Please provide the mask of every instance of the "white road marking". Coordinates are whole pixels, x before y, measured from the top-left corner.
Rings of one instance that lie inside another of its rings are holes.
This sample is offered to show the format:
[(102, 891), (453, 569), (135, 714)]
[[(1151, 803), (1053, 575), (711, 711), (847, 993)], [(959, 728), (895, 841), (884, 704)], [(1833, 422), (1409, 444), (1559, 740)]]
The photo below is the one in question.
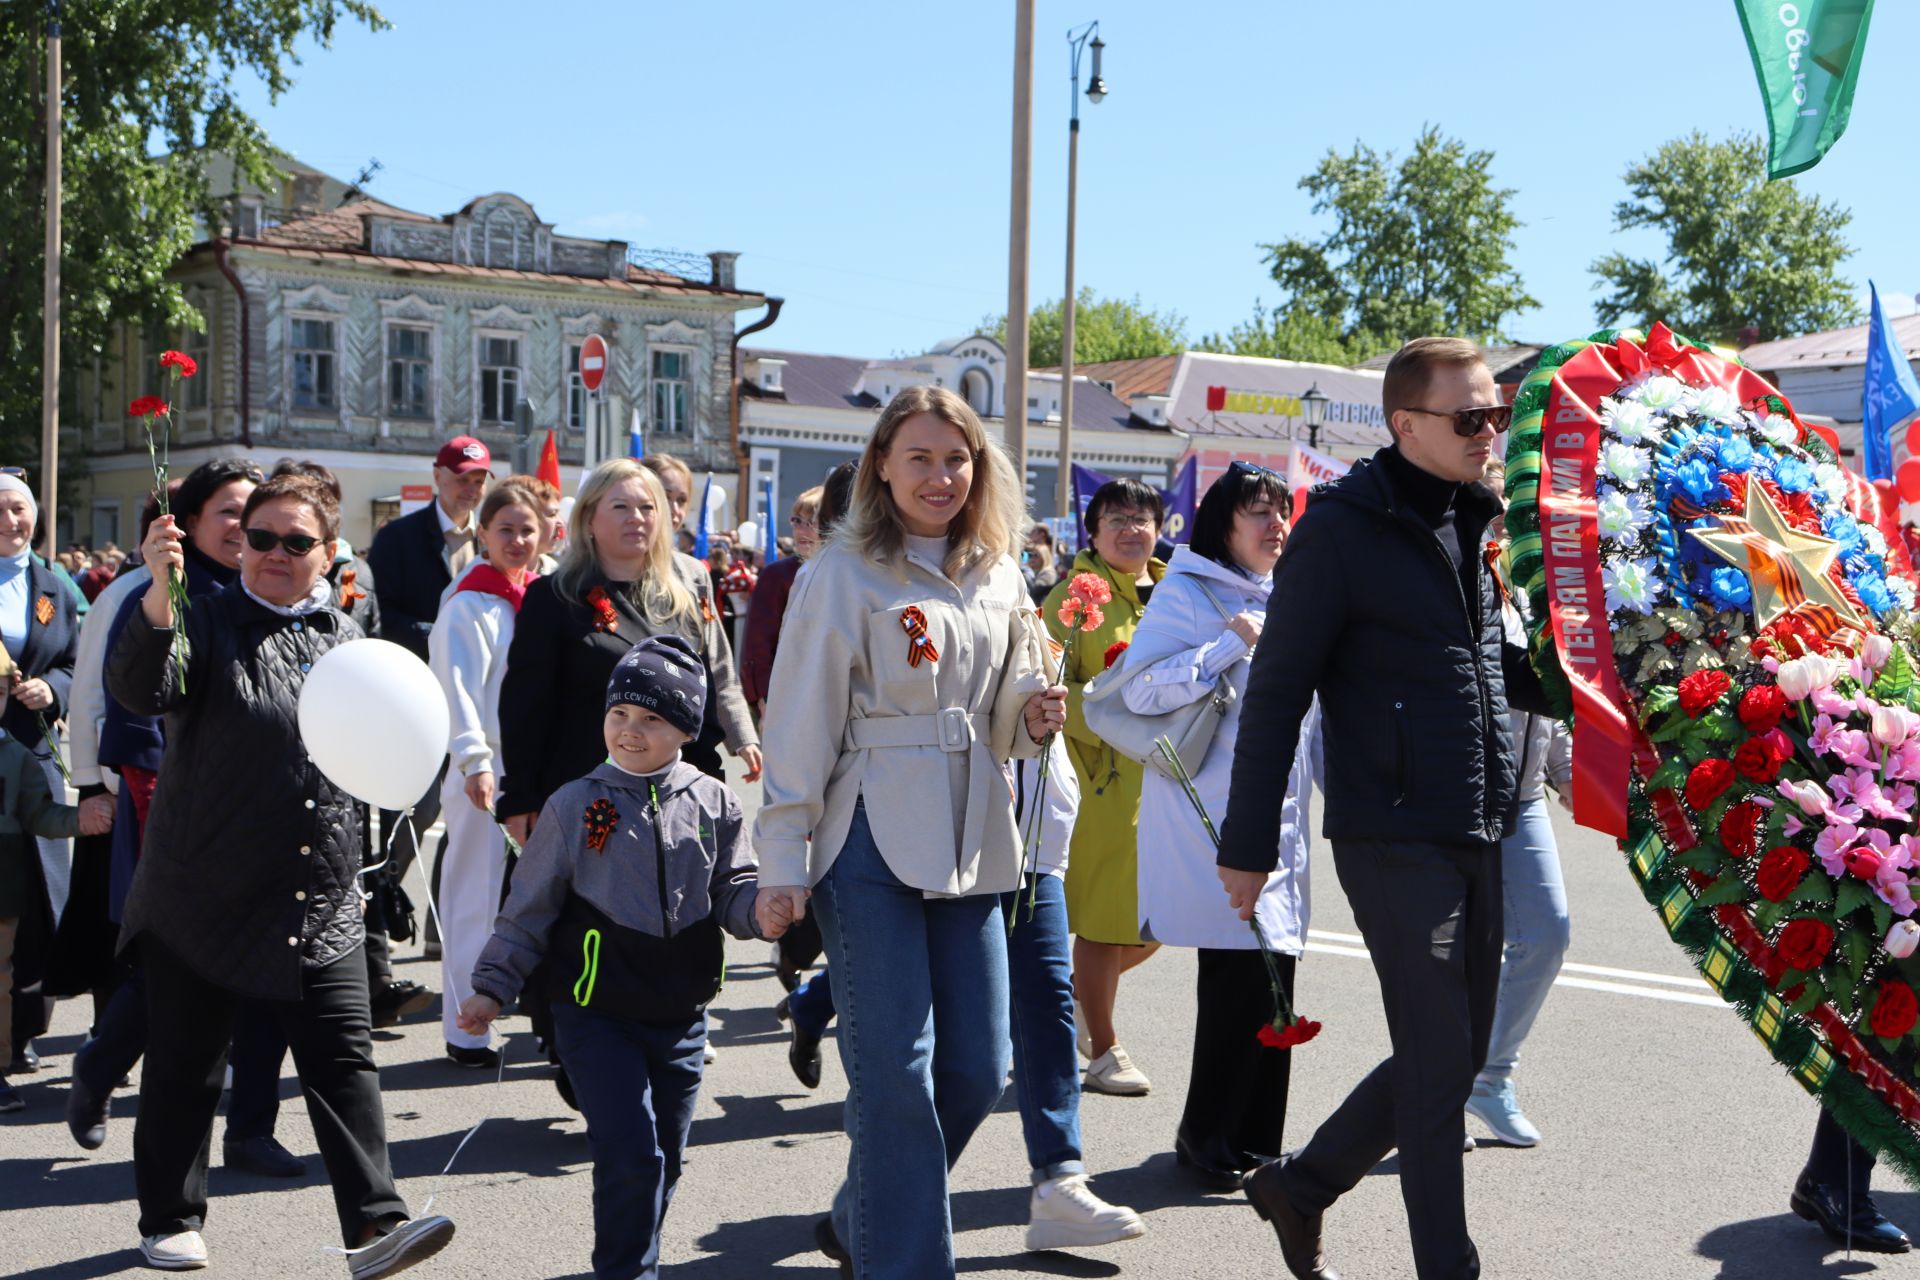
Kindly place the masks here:
[[(1554, 985), (1664, 1001), (1713, 1007), (1725, 1007), (1725, 1002), (1712, 992), (1710, 985), (1697, 976), (1684, 977), (1566, 961)], [(1310, 929), (1307, 950), (1316, 953), (1364, 959), (1371, 958), (1360, 935)], [(1670, 986), (1690, 989), (1681, 991), (1659, 989)], [(1637, 983), (1658, 984), (1652, 987), (1633, 985)], [(1607, 981), (1603, 979), (1621, 979), (1626, 981)]]

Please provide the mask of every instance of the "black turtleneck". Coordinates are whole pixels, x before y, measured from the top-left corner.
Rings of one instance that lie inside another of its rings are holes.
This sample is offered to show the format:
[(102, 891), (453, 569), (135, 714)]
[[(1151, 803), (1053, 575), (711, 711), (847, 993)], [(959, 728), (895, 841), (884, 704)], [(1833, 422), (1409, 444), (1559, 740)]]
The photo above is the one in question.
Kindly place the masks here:
[(1426, 471), (1410, 461), (1395, 446), (1381, 451), (1379, 455), (1387, 469), (1391, 482), (1408, 509), (1434, 532), (1459, 577), (1464, 595), (1470, 604), (1477, 604), (1479, 579), (1477, 539), (1483, 531), (1461, 527), (1457, 521), (1455, 501), (1462, 486)]

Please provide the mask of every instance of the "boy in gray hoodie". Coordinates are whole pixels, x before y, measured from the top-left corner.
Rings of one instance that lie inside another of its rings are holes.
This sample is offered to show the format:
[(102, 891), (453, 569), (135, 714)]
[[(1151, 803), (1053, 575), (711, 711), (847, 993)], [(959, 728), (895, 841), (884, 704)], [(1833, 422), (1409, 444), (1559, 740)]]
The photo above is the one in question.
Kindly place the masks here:
[(609, 681), (604, 725), (609, 761), (554, 793), (542, 811), (513, 875), (511, 891), (472, 975), (473, 994), (460, 1007), (460, 1028), (481, 1035), (505, 1003), (517, 997), (542, 960), (560, 1059), (585, 1116), (594, 1163), (594, 1275), (599, 1280), (657, 1276), (662, 1220), (673, 1193), (704, 1067), (705, 1009), (722, 982), (724, 930), (744, 940), (761, 936), (753, 923), (758, 870), (738, 802), (726, 786), (681, 760), (680, 750), (701, 728), (706, 680), (701, 661), (685, 641), (668, 634), (643, 641), (622, 658)]

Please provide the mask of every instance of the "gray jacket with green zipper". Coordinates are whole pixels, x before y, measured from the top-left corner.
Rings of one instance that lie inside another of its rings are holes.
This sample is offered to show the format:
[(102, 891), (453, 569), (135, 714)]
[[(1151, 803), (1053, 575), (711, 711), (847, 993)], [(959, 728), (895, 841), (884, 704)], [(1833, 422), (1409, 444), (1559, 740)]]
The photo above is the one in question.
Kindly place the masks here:
[(723, 950), (720, 928), (744, 940), (758, 936), (752, 917), (758, 870), (739, 804), (728, 788), (682, 760), (656, 774), (638, 777), (608, 762), (555, 792), (547, 802), (513, 872), (511, 891), (472, 974), (472, 989), (504, 1003), (518, 996), (545, 959), (549, 995), (559, 1001), (639, 1021), (660, 1022), (694, 1018), (719, 988)]

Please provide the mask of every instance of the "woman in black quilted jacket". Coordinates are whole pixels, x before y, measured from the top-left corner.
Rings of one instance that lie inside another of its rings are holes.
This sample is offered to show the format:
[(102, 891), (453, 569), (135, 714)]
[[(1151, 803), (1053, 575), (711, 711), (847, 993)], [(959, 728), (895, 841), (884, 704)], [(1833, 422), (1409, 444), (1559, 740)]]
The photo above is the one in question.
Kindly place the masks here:
[(108, 690), (133, 712), (166, 715), (167, 755), (150, 811), (142, 857), (125, 906), (121, 945), (140, 948), (152, 1030), (134, 1139), (142, 1253), (158, 1269), (204, 1267), (208, 1141), (238, 1000), (262, 1001), (278, 1015), (302, 1082), (356, 1280), (396, 1273), (442, 1248), (454, 1230), (443, 1216), (412, 1220), (393, 1183), (373, 1056), (363, 927), (355, 881), (363, 860), (352, 800), (324, 777), (307, 756), (297, 728), (297, 703), (305, 675), (325, 652), (362, 634), (336, 607), (325, 574), (336, 549), (340, 506), (332, 490), (313, 475), (274, 476), (247, 499), (239, 579), (175, 616), (165, 582), (183, 563), (182, 534), (170, 516), (154, 521), (143, 548), (155, 579), (115, 643), (107, 662)]

